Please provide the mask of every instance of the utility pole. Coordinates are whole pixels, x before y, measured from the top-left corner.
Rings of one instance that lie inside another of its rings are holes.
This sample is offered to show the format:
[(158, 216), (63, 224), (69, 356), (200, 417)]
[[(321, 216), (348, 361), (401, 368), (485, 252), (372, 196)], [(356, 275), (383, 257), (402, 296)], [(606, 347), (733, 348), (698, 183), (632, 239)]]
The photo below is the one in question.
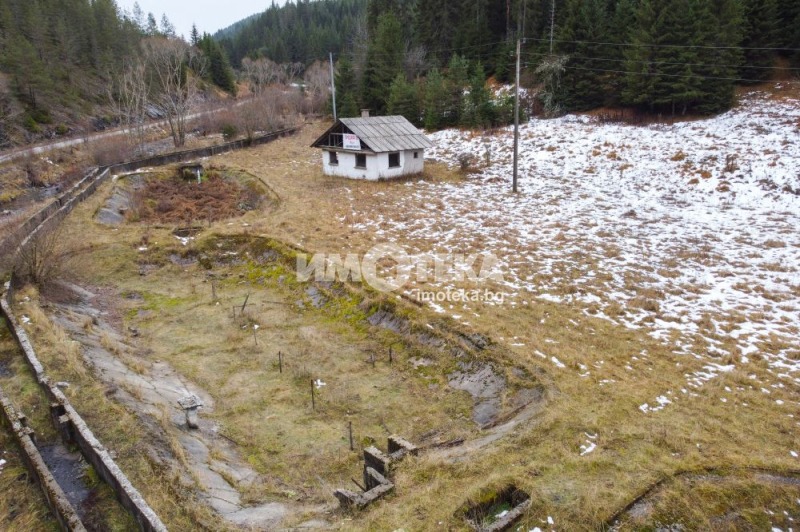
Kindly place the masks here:
[(336, 91), (335, 84), (334, 70), (333, 57), (332, 52), (329, 52), (330, 63), (331, 85), (332, 97), (333, 111), (333, 115), (335, 122), (337, 119)]
[(526, 29), (527, 7), (527, 0), (523, 0), (523, 4), (522, 25), (522, 30), (521, 37), (524, 39), (526, 36)]
[(519, 138), (519, 98), (520, 76), (521, 41), (522, 40), (518, 38), (516, 48), (516, 67), (515, 90), (514, 113), (514, 139), (513, 162), (513, 186), (512, 188), (514, 193), (518, 193), (518, 172)]

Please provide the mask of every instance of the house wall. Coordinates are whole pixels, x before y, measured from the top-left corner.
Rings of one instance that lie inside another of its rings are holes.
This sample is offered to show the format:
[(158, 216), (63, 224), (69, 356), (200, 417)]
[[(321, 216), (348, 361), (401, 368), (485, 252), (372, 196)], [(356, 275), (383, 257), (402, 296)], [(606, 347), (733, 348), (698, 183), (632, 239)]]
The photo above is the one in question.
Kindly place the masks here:
[[(342, 151), (338, 152), (338, 165), (331, 165), (329, 161), (329, 151), (322, 150), (323, 170), (326, 175), (344, 177), (354, 179), (362, 179), (376, 181), (382, 179), (390, 179), (408, 175), (413, 175), (422, 172), (424, 168), (424, 150), (408, 150), (400, 152), (400, 166), (396, 168), (389, 168), (389, 153), (367, 154), (367, 169), (355, 167), (356, 153)], [(415, 152), (419, 155), (415, 160), (414, 156)]]

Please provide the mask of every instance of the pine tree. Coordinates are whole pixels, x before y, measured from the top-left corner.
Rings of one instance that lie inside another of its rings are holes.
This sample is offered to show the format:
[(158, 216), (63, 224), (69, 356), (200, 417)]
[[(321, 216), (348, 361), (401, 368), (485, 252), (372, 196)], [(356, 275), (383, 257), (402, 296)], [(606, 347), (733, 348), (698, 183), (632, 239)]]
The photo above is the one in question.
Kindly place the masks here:
[(698, 112), (708, 114), (720, 112), (730, 108), (734, 100), (735, 81), (738, 76), (739, 67), (743, 60), (743, 51), (740, 47), (743, 37), (743, 17), (742, 6), (739, 0), (710, 0), (707, 8), (709, 15), (697, 17), (697, 21), (710, 20), (707, 24), (700, 28), (698, 41), (700, 62), (704, 65), (697, 70), (702, 76), (701, 89), (702, 97), (694, 107)]
[(655, 23), (658, 15), (650, 0), (641, 0), (636, 11), (636, 23), (631, 33), (631, 46), (626, 48), (624, 54), (625, 85), (622, 94), (623, 103), (640, 106), (646, 105), (652, 109), (652, 101), (657, 72), (656, 71), (654, 47), (656, 30)]
[(458, 55), (453, 55), (448, 65), (447, 74), (445, 81), (445, 85), (449, 96), (445, 113), (446, 119), (443, 125), (454, 126), (461, 123), (461, 118), (464, 106), (464, 93), (468, 86), (470, 81), (469, 72), (470, 65), (468, 60), (462, 56)]
[(740, 77), (748, 80), (761, 81), (769, 79), (771, 67), (775, 57), (774, 51), (757, 48), (773, 48), (778, 47), (778, 21), (777, 17), (778, 9), (776, 0), (743, 0), (744, 11), (743, 42), (744, 63), (739, 72)]
[(652, 104), (673, 114), (686, 112), (694, 102), (702, 99), (700, 74), (698, 64), (701, 59), (696, 46), (702, 45), (702, 32), (711, 30), (713, 19), (707, 5), (708, 0), (669, 0), (662, 8), (655, 25), (656, 36), (655, 63), (656, 79), (651, 96)]
[(219, 43), (206, 33), (199, 41), (199, 47), (203, 54), (206, 60), (206, 79), (213, 83), (224, 90), (232, 94), (236, 94), (236, 88), (235, 77), (226, 55)]
[(147, 23), (145, 33), (150, 36), (154, 36), (159, 35), (160, 31), (159, 30), (158, 24), (154, 15), (151, 11), (147, 15)]
[(392, 82), (397, 75), (403, 72), (404, 44), (400, 24), (397, 18), (390, 12), (379, 17), (376, 35), (369, 46), (363, 81), (363, 101), (365, 106), (374, 111), (377, 116), (386, 112), (386, 103)]
[(337, 64), (335, 79), (337, 97), (338, 113), (338, 117), (357, 117), (359, 114), (359, 108), (357, 100), (357, 82), (351, 61), (346, 57), (342, 57)]
[(416, 125), (420, 125), (420, 113), (419, 98), (414, 86), (407, 81), (404, 74), (398, 74), (395, 78), (391, 86), (387, 106), (389, 115), (401, 115), (411, 122)]
[(198, 46), (198, 45), (200, 41), (200, 35), (196, 25), (193, 22), (190, 35), (190, 44), (193, 46)]
[(619, 70), (619, 72), (607, 72), (607, 103), (613, 106), (621, 104), (623, 100), (623, 93), (626, 78), (624, 62), (625, 56), (625, 49), (632, 39), (631, 35), (636, 25), (636, 12), (637, 4), (636, 0), (619, 0), (614, 8), (609, 24), (609, 32), (610, 42), (616, 45), (608, 48), (613, 52), (613, 61), (607, 62), (609, 70)]
[(444, 79), (439, 70), (435, 68), (428, 73), (425, 85), (424, 114), (424, 127), (429, 130), (436, 130), (442, 127), (445, 121), (445, 113), (448, 101), (448, 94), (445, 85)]
[(495, 119), (493, 105), (491, 99), (490, 93), (486, 86), (486, 77), (481, 63), (476, 63), (473, 74), (470, 78), (469, 92), (464, 98), (463, 113), (460, 125), (470, 128), (485, 128), (491, 125)]
[(459, 7), (458, 2), (447, 0), (421, 0), (417, 5), (415, 21), (414, 25), (416, 30), (416, 41), (427, 49), (430, 55), (437, 60), (439, 65), (445, 64), (449, 59), (449, 55), (446, 50), (453, 48), (457, 17)]
[(791, 57), (800, 58), (800, 23), (800, 3), (796, 0), (777, 0), (777, 17), (779, 21), (779, 27), (776, 35), (779, 47), (784, 48), (782, 55)]
[(572, 0), (568, 3), (566, 20), (559, 31), (558, 38), (564, 43), (559, 46), (559, 52), (569, 57), (567, 68), (562, 80), (562, 91), (561, 100), (565, 108), (582, 110), (598, 106), (603, 103), (607, 87), (605, 70), (613, 70), (618, 63), (610, 63), (605, 60), (613, 51), (608, 47), (598, 44), (608, 42), (610, 38), (608, 34), (608, 22), (604, 0)]

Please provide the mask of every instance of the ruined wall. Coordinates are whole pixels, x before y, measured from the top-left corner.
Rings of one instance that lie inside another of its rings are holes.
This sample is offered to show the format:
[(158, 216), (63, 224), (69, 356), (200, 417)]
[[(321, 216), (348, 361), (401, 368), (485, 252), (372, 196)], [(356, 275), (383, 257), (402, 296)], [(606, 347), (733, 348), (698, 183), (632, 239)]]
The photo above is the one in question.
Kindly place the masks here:
[(32, 474), (34, 479), (40, 487), (49, 508), (63, 530), (67, 531), (84, 532), (85, 529), (76, 511), (46, 465), (33, 440), (32, 431), (21, 423), (19, 416), (8, 399), (0, 388), (0, 420), (2, 424), (9, 428), (17, 444), (22, 451), (21, 455), (27, 468)]

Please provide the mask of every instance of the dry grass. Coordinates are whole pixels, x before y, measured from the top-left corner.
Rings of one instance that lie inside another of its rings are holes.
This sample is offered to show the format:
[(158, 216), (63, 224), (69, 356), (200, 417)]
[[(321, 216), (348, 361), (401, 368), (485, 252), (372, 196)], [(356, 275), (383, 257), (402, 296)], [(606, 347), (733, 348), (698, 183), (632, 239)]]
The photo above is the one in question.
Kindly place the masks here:
[[(383, 440), (388, 429), (414, 437), (433, 427), (444, 426), (453, 434), (478, 435), (464, 418), (469, 406), (442, 381), (450, 366), (445, 360), (416, 372), (379, 363), (373, 371), (366, 354), (384, 349), (394, 337), (364, 329), (358, 304), (340, 295), (322, 309), (296, 308), (293, 301), (308, 299), (286, 269), (248, 265), (242, 254), (215, 261), (237, 234), (264, 235), (312, 251), (365, 252), (382, 238), (357, 226), (362, 216), (383, 216), (388, 225), (402, 219), (414, 191), (413, 181), (378, 183), (349, 181), (322, 176), (317, 152), (307, 147), (325, 127), (321, 123), (293, 137), (266, 146), (214, 158), (214, 164), (258, 175), (282, 199), (278, 209), (249, 213), (234, 222), (214, 224), (194, 245), (197, 252), (211, 255), (214, 273), (220, 274), (219, 307), (211, 304), (211, 290), (200, 268), (173, 266), (167, 258), (179, 245), (170, 234), (172, 227), (125, 226), (114, 230), (93, 224), (91, 217), (109, 188), (76, 210), (69, 222), (75, 246), (84, 246), (84, 280), (142, 294), (143, 301), (125, 301), (125, 324), (135, 325), (157, 358), (167, 360), (185, 376), (211, 392), (217, 401), (211, 416), (238, 445), (239, 452), (265, 477), (246, 491), (250, 501), (272, 496), (331, 502), (330, 487), (350, 486), (348, 478), (358, 474), (358, 459), (346, 449), (344, 422), (352, 418), (361, 444)], [(522, 524), (530, 530), (551, 516), (559, 529), (595, 529), (655, 480), (677, 471), (706, 467), (762, 466), (783, 469), (797, 467), (788, 450), (796, 446), (797, 423), (788, 404), (796, 398), (796, 386), (771, 374), (765, 364), (753, 362), (745, 375), (724, 372), (704, 386), (682, 390), (688, 374), (703, 371), (705, 362), (679, 353), (645, 333), (586, 315), (579, 305), (561, 305), (530, 299), (525, 304), (475, 307), (464, 330), (485, 334), (497, 344), (496, 360), (513, 363), (549, 386), (551, 399), (544, 412), (467, 460), (453, 463), (431, 453), (403, 463), (398, 470), (396, 495), (347, 520), (337, 514), (328, 518), (343, 529), (412, 530), (466, 527), (457, 514), (467, 500), (510, 482), (532, 494), (533, 504)], [(113, 441), (131, 431), (102, 413), (120, 408), (76, 395), (91, 424)], [(695, 512), (710, 514), (717, 500), (712, 489), (691, 508), (682, 505), (670, 518), (690, 524)], [(233, 322), (230, 309), (249, 293), (253, 294), (248, 322)], [(318, 412), (309, 409), (309, 377), (325, 380)], [(425, 178), (457, 185), (462, 177), (434, 164)], [(677, 257), (712, 262), (712, 252), (697, 246), (679, 252)], [(643, 413), (638, 407), (663, 395), (672, 401), (662, 411)], [(413, 312), (418, 323), (439, 323), (443, 319), (424, 308)], [(655, 309), (661, 294), (641, 291), (639, 306)], [(290, 354), (285, 374), (276, 373), (277, 350)], [(596, 435), (596, 451), (579, 456), (588, 434)], [(146, 492), (160, 492), (150, 484), (157, 476), (135, 475)], [(425, 239), (408, 238), (398, 243), (412, 249), (427, 245)], [(259, 322), (258, 347), (243, 325)], [(158, 510), (168, 512), (168, 495), (156, 495)], [(735, 501), (747, 496), (749, 486), (734, 486)], [(136, 263), (152, 265), (152, 273), (140, 277)], [(137, 252), (143, 234), (147, 234), (149, 251)], [(731, 340), (710, 335), (730, 352)], [(711, 329), (714, 316), (707, 316), (702, 326)], [(137, 420), (128, 413), (122, 417), (135, 427)], [(287, 306), (267, 303), (273, 300), (293, 303)], [(408, 360), (414, 353), (403, 352), (400, 360)]]
[[(51, 379), (71, 383), (65, 391), (73, 405), (79, 412), (97, 437), (112, 454), (123, 471), (170, 528), (181, 529), (193, 528), (198, 524), (209, 526), (217, 522), (216, 518), (192, 499), (192, 495), (175, 473), (152, 460), (136, 416), (109, 398), (109, 387), (97, 379), (85, 365), (79, 346), (61, 327), (53, 322), (41, 308), (38, 294), (31, 288), (17, 295), (23, 302), (18, 310), (32, 319), (27, 331), (33, 339), (38, 355)], [(132, 526), (130, 515), (115, 502), (109, 489), (101, 489), (97, 503), (106, 519), (101, 528), (113, 530), (125, 530)], [(33, 405), (24, 411), (38, 412), (42, 419), (35, 426), (39, 435), (49, 432), (55, 436), (47, 414), (46, 402), (40, 397), (41, 404), (33, 404), (33, 398), (23, 403)], [(25, 393), (41, 396), (41, 392), (30, 376), (30, 381), (9, 392), (12, 397), (25, 397)]]

